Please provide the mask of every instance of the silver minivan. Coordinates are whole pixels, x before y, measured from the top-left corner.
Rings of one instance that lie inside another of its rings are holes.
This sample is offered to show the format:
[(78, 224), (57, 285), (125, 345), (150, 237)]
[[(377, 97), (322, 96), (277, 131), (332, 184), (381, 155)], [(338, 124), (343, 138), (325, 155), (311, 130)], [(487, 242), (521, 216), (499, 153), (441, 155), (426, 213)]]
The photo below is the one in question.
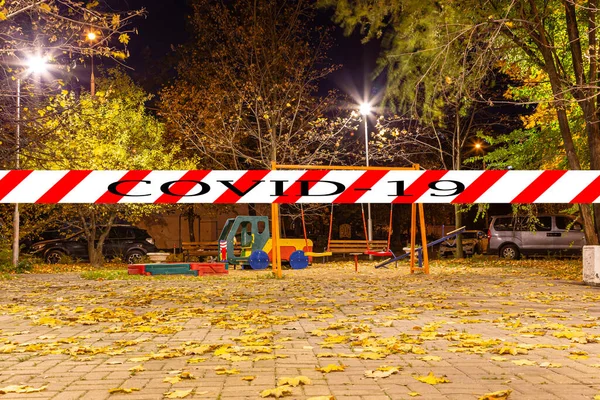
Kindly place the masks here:
[(581, 255), (585, 240), (584, 232), (580, 223), (571, 217), (563, 215), (544, 215), (533, 217), (508, 216), (493, 216), (488, 231), (489, 244), (487, 254), (496, 254), (503, 258), (510, 259), (518, 259), (523, 255)]

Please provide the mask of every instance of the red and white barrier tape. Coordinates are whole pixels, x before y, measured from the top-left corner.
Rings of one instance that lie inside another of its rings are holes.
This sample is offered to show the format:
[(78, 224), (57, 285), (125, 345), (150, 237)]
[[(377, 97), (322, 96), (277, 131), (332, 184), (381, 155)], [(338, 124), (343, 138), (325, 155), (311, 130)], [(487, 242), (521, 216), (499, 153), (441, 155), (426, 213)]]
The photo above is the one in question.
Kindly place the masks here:
[(160, 171), (46, 171), (15, 170), (0, 172), (0, 203), (213, 203), (217, 204), (248, 203), (483, 203), (589, 203), (600, 202), (600, 171), (506, 171), (496, 170), (476, 171), (348, 170), (263, 170), (233, 171), (222, 170)]

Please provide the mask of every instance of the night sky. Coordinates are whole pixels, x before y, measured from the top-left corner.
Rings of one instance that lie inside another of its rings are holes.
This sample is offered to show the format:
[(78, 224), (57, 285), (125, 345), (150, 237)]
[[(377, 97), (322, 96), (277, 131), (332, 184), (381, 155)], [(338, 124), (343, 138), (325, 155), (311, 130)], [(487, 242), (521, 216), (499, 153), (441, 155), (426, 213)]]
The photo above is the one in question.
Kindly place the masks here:
[[(156, 93), (169, 77), (173, 77), (173, 71), (168, 68), (168, 57), (174, 57), (172, 49), (186, 41), (189, 36), (187, 29), (187, 16), (192, 12), (187, 0), (116, 0), (110, 3), (116, 9), (135, 9), (146, 8), (148, 15), (144, 18), (137, 19), (134, 25), (138, 28), (139, 35), (132, 35), (129, 47), (130, 57), (125, 64), (132, 68), (131, 75), (148, 90)], [(320, 92), (324, 93), (331, 89), (337, 89), (344, 93), (356, 90), (362, 94), (365, 83), (370, 92), (381, 90), (381, 79), (377, 80), (378, 84), (372, 87), (371, 78), (379, 51), (379, 43), (375, 41), (365, 44), (361, 44), (361, 35), (357, 32), (346, 38), (341, 29), (331, 21), (331, 10), (320, 10), (316, 20), (317, 24), (334, 28), (333, 34), (334, 44), (329, 53), (332, 64), (341, 64), (342, 68), (332, 74), (321, 85)], [(108, 60), (97, 60), (99, 65), (112, 66)]]

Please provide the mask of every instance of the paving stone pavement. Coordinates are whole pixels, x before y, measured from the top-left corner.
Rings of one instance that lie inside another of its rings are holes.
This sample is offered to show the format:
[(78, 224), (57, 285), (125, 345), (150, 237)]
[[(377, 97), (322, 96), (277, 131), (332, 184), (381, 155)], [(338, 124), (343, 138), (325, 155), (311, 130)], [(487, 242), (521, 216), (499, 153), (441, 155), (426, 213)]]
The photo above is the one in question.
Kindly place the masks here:
[[(334, 396), (336, 400), (423, 399), (477, 399), (487, 393), (511, 389), (510, 399), (593, 399), (600, 391), (600, 288), (545, 277), (530, 269), (503, 267), (478, 268), (435, 266), (431, 275), (407, 274), (406, 267), (378, 270), (364, 262), (356, 275), (352, 263), (316, 264), (305, 270), (285, 272), (284, 280), (275, 280), (267, 271), (232, 271), (227, 277), (149, 277), (100, 281), (83, 279), (78, 273), (20, 275), (15, 279), (0, 282), (0, 389), (14, 384), (44, 389), (38, 392), (3, 394), (0, 399), (164, 399), (167, 392), (193, 390), (187, 399), (258, 399), (262, 391), (275, 388), (279, 378), (306, 376), (312, 383), (289, 388), (288, 399), (306, 399), (317, 396)], [(369, 378), (364, 371), (390, 370), (386, 366), (400, 369), (389, 377)], [(431, 373), (437, 378), (445, 378), (450, 382), (433, 385), (416, 380)], [(324, 373), (315, 369), (333, 364), (345, 366), (343, 371)], [(139, 388), (130, 394), (108, 393), (113, 388)], [(163, 381), (179, 377), (175, 384)]]

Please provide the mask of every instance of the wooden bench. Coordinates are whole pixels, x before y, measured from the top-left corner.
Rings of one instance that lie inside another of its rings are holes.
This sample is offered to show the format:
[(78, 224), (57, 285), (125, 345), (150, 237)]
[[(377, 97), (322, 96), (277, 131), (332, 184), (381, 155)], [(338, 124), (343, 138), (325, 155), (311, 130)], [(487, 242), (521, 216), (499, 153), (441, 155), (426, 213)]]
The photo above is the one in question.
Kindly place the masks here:
[[(333, 254), (348, 254), (354, 256), (355, 266), (355, 271), (358, 271), (358, 255), (366, 255), (367, 248), (365, 240), (331, 240), (329, 244), (329, 251)], [(371, 240), (369, 243), (369, 250), (372, 252), (384, 252), (389, 250), (387, 240)]]
[[(189, 261), (191, 257), (217, 257), (219, 254), (219, 247), (218, 242), (210, 241), (200, 241), (198, 242), (182, 242), (183, 260), (185, 261)], [(234, 246), (234, 251), (240, 251), (241, 249), (239, 245)]]
[[(334, 254), (342, 254), (359, 253), (364, 254), (367, 249), (366, 242), (365, 240), (331, 240), (330, 243), (329, 250)], [(370, 240), (369, 243), (369, 249), (373, 251), (378, 251), (387, 250), (387, 240)]]

